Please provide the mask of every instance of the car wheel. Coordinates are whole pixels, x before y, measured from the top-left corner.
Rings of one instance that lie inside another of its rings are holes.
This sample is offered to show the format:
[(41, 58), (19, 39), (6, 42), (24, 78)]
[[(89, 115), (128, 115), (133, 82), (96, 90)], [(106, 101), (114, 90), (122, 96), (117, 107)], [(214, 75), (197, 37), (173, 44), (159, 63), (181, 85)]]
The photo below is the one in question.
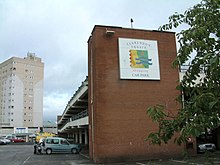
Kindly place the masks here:
[(76, 148), (72, 148), (71, 152), (74, 154), (78, 153), (77, 149)]
[(52, 155), (52, 149), (48, 148), (47, 150), (46, 148), (46, 154), (50, 155), (51, 153)]

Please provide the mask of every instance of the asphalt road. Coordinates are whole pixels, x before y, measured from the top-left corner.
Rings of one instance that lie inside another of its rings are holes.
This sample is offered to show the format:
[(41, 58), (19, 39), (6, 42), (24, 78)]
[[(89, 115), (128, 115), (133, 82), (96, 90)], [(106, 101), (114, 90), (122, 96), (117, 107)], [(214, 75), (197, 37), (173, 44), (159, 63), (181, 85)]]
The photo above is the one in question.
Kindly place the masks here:
[[(81, 153), (82, 154), (54, 154), (48, 155), (44, 154), (40, 155), (36, 154), (33, 153), (33, 145), (21, 144), (13, 144), (9, 145), (0, 145), (0, 165), (95, 165), (94, 163), (87, 158)], [(105, 164), (108, 165), (185, 165), (191, 164), (194, 165), (202, 165), (211, 164), (220, 165), (220, 151), (216, 151), (218, 152), (205, 154), (200, 154), (196, 156), (190, 157), (186, 159), (183, 158), (181, 159), (157, 160), (132, 162), (126, 162), (111, 164)]]
[(90, 160), (79, 154), (56, 154), (48, 155), (44, 154), (40, 155), (36, 154), (33, 154), (33, 145), (0, 145), (0, 165), (81, 165), (79, 164), (84, 165), (82, 164), (89, 165), (93, 165), (94, 163), (90, 161)]

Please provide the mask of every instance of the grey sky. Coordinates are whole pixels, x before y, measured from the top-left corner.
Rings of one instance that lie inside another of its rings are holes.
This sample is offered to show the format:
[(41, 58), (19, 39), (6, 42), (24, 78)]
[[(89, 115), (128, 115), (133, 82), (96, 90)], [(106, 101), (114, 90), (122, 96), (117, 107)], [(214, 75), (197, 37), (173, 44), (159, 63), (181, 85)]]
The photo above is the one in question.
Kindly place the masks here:
[(0, 63), (14, 56), (24, 58), (28, 52), (32, 52), (42, 59), (45, 64), (44, 97), (44, 120), (55, 120), (57, 115), (62, 113), (68, 101), (78, 88), (87, 75), (87, 41), (90, 35), (94, 25), (104, 25), (125, 27), (130, 28), (130, 18), (134, 19), (133, 27), (139, 29), (157, 30), (159, 26), (168, 22), (168, 17), (175, 12), (183, 12), (190, 7), (200, 2), (200, 0), (123, 0), (113, 0), (109, 1), (105, 0), (0, 0)]

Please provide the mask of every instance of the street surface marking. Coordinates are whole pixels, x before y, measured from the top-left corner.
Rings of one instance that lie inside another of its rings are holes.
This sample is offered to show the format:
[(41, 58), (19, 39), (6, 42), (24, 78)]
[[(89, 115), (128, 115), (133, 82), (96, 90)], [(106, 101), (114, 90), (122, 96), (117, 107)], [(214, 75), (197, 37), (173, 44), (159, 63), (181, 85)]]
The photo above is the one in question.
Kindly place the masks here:
[(31, 155), (21, 164), (23, 165), (29, 160), (32, 155)]
[[(180, 163), (186, 164), (188, 162), (184, 161), (181, 161), (172, 159), (171, 161), (175, 162)], [(195, 165), (203, 165), (205, 164), (193, 163), (189, 162), (188, 164)]]
[(147, 165), (142, 163), (137, 162), (135, 163), (138, 165)]
[(84, 156), (85, 158), (90, 159), (90, 157), (84, 154), (80, 153), (80, 155)]

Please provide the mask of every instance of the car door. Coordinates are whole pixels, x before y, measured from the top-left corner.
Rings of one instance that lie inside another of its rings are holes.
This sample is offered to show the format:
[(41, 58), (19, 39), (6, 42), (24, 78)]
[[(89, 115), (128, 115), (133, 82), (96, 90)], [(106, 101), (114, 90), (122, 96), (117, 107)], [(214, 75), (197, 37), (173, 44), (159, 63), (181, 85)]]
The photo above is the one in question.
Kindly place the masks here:
[(52, 150), (52, 152), (58, 152), (60, 150), (59, 147), (59, 139), (52, 139), (48, 138), (50, 139), (46, 139), (46, 147), (45, 145), (46, 149), (49, 148), (53, 149)]
[(62, 152), (62, 148), (60, 146), (60, 140), (58, 139), (52, 139), (52, 144), (54, 152)]
[(60, 141), (60, 145), (62, 149), (62, 152), (71, 152), (71, 146), (70, 146), (68, 141), (65, 139), (61, 139)]

